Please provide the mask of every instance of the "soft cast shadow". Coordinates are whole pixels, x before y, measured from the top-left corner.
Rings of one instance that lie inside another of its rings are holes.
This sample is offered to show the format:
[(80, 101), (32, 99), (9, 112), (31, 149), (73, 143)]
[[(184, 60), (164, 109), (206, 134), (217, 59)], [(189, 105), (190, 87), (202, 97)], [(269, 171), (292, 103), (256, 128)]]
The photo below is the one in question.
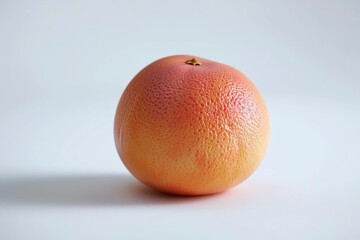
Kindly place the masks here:
[(182, 203), (207, 198), (212, 196), (194, 197), (188, 197), (164, 194), (153, 190), (143, 185), (129, 175), (58, 175), (56, 176), (32, 176), (17, 178), (0, 179), (0, 204), (17, 204), (40, 205), (44, 206), (48, 205), (69, 206), (117, 206), (167, 204)]

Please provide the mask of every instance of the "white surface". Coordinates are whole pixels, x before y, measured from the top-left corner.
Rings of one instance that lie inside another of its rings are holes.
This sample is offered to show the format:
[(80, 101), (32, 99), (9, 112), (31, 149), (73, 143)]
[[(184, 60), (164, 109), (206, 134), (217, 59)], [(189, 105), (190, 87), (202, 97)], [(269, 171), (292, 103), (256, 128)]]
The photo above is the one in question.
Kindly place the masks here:
[[(300, 1), (269, 3), (258, 1), (224, 1), (218, 2), (182, 1), (175, 4), (157, 1), (112, 2), (108, 1), (76, 2), (7, 1), (0, 4), (0, 239), (245, 239), (360, 239), (359, 221), (360, 207), (359, 169), (360, 103), (359, 88), (360, 38), (359, 3), (355, 1)], [(173, 197), (156, 193), (143, 186), (130, 176), (117, 156), (113, 142), (112, 125), (117, 102), (125, 86), (140, 69), (157, 58), (178, 53), (192, 54), (216, 60), (236, 67), (248, 75), (260, 89), (268, 105), (272, 124), (272, 134), (268, 153), (259, 169), (243, 184), (223, 194), (195, 198)]]

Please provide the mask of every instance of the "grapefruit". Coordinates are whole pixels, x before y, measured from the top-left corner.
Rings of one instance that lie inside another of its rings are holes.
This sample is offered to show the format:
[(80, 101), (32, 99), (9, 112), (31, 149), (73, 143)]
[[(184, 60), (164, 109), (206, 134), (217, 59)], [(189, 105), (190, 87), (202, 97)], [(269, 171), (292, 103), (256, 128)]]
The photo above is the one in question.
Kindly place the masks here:
[(120, 157), (127, 169), (140, 181), (150, 187), (163, 192), (184, 195), (202, 195), (222, 192), (240, 183), (250, 176), (258, 166), (264, 155), (269, 141), (269, 116), (264, 102), (259, 92), (252, 82), (241, 72), (230, 66), (213, 61), (198, 57), (185, 55), (177, 55), (163, 58), (156, 61), (147, 66), (136, 75), (125, 89), (117, 107), (114, 125), (115, 144)]

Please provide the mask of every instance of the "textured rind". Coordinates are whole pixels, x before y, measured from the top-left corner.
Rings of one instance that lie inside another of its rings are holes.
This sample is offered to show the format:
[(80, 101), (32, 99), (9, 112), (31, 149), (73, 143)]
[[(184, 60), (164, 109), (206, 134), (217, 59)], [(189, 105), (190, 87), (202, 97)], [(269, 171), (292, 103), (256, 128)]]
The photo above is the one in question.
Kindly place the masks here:
[(199, 195), (217, 193), (228, 189), (240, 183), (252, 174), (263, 158), (268, 144), (269, 136), (269, 119), (265, 104), (257, 89), (247, 77), (239, 71), (229, 66), (201, 58), (195, 57), (203, 65), (195, 66), (183, 63), (187, 60), (194, 58), (194, 56), (177, 55), (161, 59), (149, 65), (137, 74), (125, 90), (119, 102), (115, 118), (114, 131), (116, 147), (123, 162), (130, 172), (139, 180), (145, 184), (160, 191), (177, 194), (190, 195)]

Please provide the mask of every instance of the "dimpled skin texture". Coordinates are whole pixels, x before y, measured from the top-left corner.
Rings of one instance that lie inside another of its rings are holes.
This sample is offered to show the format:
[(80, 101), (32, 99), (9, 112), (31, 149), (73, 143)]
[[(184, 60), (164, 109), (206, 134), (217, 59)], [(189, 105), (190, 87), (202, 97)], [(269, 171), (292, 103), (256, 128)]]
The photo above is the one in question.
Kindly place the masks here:
[[(140, 181), (150, 187), (163, 192), (184, 195), (201, 195), (222, 192), (242, 182), (254, 172), (264, 155), (268, 144), (269, 134), (269, 119), (265, 104), (257, 89), (245, 75), (232, 67), (219, 63), (198, 57), (182, 55), (178, 55), (160, 59), (147, 66), (134, 77), (125, 90), (119, 102), (115, 118), (114, 131), (116, 147), (123, 162), (129, 171)], [(192, 57), (203, 64), (199, 66), (184, 63)]]

